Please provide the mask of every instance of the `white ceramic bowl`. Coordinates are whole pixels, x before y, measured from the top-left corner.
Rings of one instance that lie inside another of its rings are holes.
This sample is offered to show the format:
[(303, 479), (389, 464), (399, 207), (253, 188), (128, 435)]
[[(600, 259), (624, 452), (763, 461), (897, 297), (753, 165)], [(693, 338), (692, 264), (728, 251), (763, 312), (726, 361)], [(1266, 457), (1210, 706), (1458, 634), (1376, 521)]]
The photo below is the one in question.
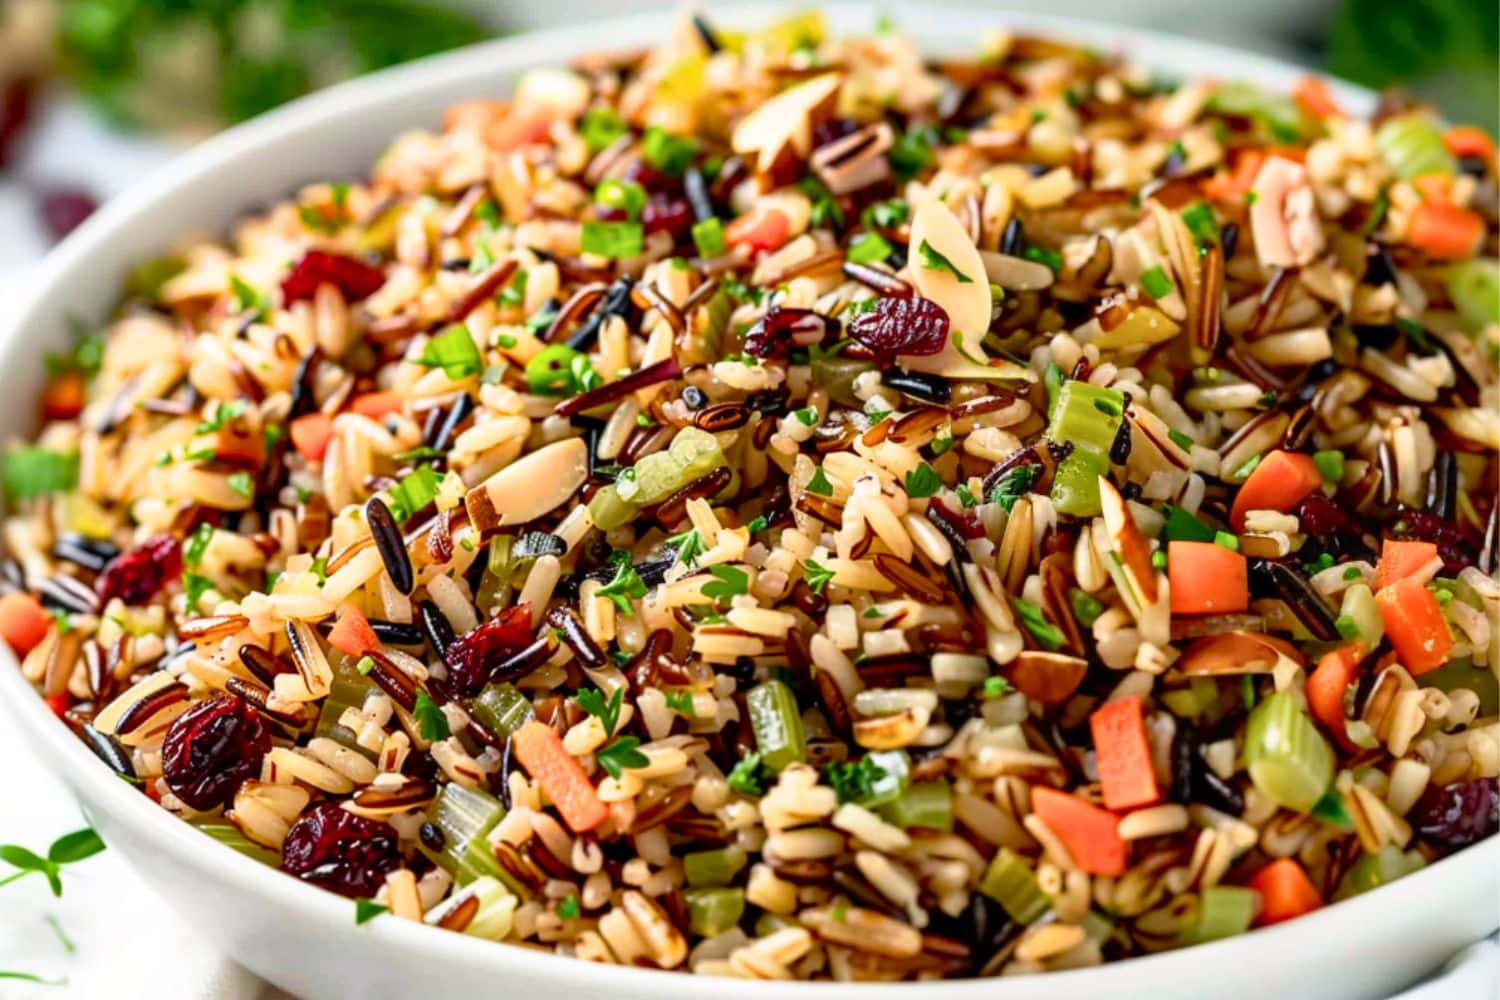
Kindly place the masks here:
[[(1087, 970), (1016, 979), (896, 985), (760, 984), (588, 964), (383, 918), (357, 927), (351, 902), (263, 868), (174, 819), (112, 774), (45, 709), (0, 643), (0, 702), (24, 735), (76, 793), (92, 823), (206, 937), (261, 976), (305, 998), (384, 998), (555, 995), (613, 1000), (699, 997), (706, 990), (726, 1000), (765, 1000), (772, 990), (810, 1000), (955, 1000), (974, 997), (1062, 998), (1092, 995), (1330, 997), (1380, 996), (1425, 974), (1465, 944), (1500, 926), (1500, 837), (1386, 887), (1293, 922), (1214, 944)], [(183, 233), (223, 228), (242, 212), (286, 195), (301, 183), (362, 173), (399, 130), (436, 123), (443, 108), (457, 100), (504, 93), (517, 70), (555, 63), (594, 49), (648, 44), (662, 35), (668, 19), (652, 16), (575, 27), (491, 43), (357, 81), (301, 101), (204, 144), (109, 204), (50, 256), (9, 326), (0, 330), (0, 370), (8, 373), (0, 410), (4, 438), (31, 431), (44, 354), (67, 343), (70, 316), (96, 320), (106, 316), (130, 264), (165, 248)], [(908, 13), (900, 23), (931, 52), (970, 52), (985, 27), (1006, 22), (1079, 40), (1169, 73), (1247, 78), (1285, 89), (1301, 74), (1293, 67), (1207, 45), (1097, 24), (944, 9)], [(879, 6), (830, 8), (835, 29), (866, 30)], [(1338, 86), (1337, 95), (1350, 107), (1368, 106), (1369, 94)], [(736, 9), (734, 23), (762, 23), (772, 12)]]

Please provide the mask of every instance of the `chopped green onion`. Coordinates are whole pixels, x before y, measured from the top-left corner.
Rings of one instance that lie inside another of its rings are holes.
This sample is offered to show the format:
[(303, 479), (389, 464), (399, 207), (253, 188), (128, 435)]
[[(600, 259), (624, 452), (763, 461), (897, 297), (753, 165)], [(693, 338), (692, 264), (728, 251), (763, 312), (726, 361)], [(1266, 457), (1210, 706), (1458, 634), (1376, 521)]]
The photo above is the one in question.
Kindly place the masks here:
[(582, 117), (579, 130), (587, 145), (590, 153), (598, 153), (628, 132), (628, 126), (621, 116), (611, 109), (602, 107), (592, 107), (587, 110)]
[(691, 231), (693, 240), (701, 256), (705, 258), (716, 258), (727, 252), (727, 246), (722, 222), (717, 216), (694, 223)]
[(1215, 531), (1212, 539), (1213, 543), (1232, 551), (1238, 552), (1240, 547), (1238, 536), (1229, 532), (1219, 531)]
[(732, 844), (723, 848), (685, 854), (682, 858), (684, 875), (690, 888), (697, 889), (728, 885), (747, 863), (747, 855), (742, 847)]
[(1206, 246), (1216, 244), (1219, 239), (1219, 228), (1212, 209), (1206, 202), (1199, 201), (1182, 210), (1181, 217), (1191, 233), (1200, 244)]
[(611, 259), (626, 259), (638, 256), (644, 251), (644, 233), (642, 225), (637, 222), (605, 222), (590, 220), (582, 223), (581, 248), (583, 252)]
[(1027, 246), (1023, 252), (1023, 256), (1026, 260), (1041, 264), (1055, 272), (1061, 270), (1064, 262), (1061, 253), (1057, 251), (1035, 246)]
[(761, 762), (772, 771), (780, 771), (790, 763), (803, 761), (806, 756), (806, 746), (800, 711), (792, 690), (782, 681), (772, 679), (754, 688), (746, 696), (747, 707)]
[(672, 176), (682, 175), (691, 164), (697, 153), (698, 145), (694, 139), (674, 135), (659, 127), (653, 126), (646, 131), (642, 144), (643, 157), (650, 166)]
[(1042, 608), (1038, 605), (1016, 596), (1013, 601), (1018, 616), (1023, 624), (1042, 647), (1050, 651), (1060, 648), (1065, 643), (1065, 637), (1059, 628), (1047, 621)]
[(1142, 285), (1152, 298), (1160, 300), (1168, 296), (1175, 290), (1175, 286), (1160, 265), (1156, 265), (1145, 271), (1141, 277)]
[(1082, 628), (1091, 628), (1094, 623), (1102, 614), (1104, 609), (1102, 603), (1086, 592), (1074, 586), (1069, 592), (1070, 602), (1076, 619)]
[(594, 199), (596, 203), (607, 207), (624, 210), (630, 220), (637, 220), (647, 201), (646, 191), (641, 185), (632, 181), (611, 178), (603, 181), (595, 188)]
[(573, 395), (596, 387), (603, 382), (584, 354), (564, 344), (549, 344), (531, 358), (526, 364), (525, 373), (530, 391), (540, 395)]
[(459, 323), (427, 342), (415, 362), (426, 367), (440, 367), (450, 379), (457, 380), (483, 371), (484, 362), (467, 326)]
[(1002, 847), (991, 861), (979, 886), (979, 891), (999, 903), (1011, 918), (1020, 924), (1032, 924), (1051, 909), (1051, 901), (1042, 890), (1031, 866), (1008, 847)]
[(1180, 448), (1185, 452), (1190, 452), (1195, 442), (1186, 434), (1175, 429), (1169, 429), (1168, 434), (1169, 440)]
[(405, 476), (390, 491), (392, 499), (390, 506), (393, 515), (398, 522), (403, 522), (423, 509), (435, 500), (443, 477), (429, 466), (424, 465)]
[(745, 908), (745, 890), (738, 888), (708, 888), (704, 889), (690, 889), (682, 893), (688, 907), (689, 928), (692, 933), (704, 937), (712, 937), (735, 927), (743, 916)]
[(1255, 787), (1269, 800), (1282, 807), (1306, 814), (1323, 796), (1333, 779), (1334, 755), (1331, 747), (1293, 696), (1286, 692), (1276, 692), (1251, 711), (1246, 730), (1244, 753), (1246, 768)]

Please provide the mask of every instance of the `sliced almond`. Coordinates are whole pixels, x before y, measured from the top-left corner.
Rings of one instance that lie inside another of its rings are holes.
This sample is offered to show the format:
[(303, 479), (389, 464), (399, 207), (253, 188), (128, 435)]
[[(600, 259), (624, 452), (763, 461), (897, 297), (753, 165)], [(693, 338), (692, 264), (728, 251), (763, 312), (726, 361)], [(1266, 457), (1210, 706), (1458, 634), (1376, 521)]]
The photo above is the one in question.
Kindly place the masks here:
[(1044, 705), (1060, 704), (1076, 691), (1087, 671), (1088, 665), (1084, 659), (1059, 653), (1027, 650), (1020, 653), (1004, 670), (1005, 678), (1027, 697)]
[(571, 438), (545, 446), (500, 470), (466, 493), (465, 504), (471, 523), (483, 536), (503, 526), (530, 522), (559, 507), (575, 496), (587, 477), (588, 449), (582, 438)]
[(813, 128), (834, 110), (842, 77), (834, 72), (813, 78), (779, 93), (740, 120), (732, 134), (732, 149), (740, 155), (757, 154), (757, 170), (761, 173), (773, 173), (778, 161), (791, 156), (804, 159), (811, 153)]
[(1305, 666), (1305, 660), (1295, 648), (1283, 640), (1266, 634), (1241, 631), (1231, 631), (1198, 640), (1185, 649), (1176, 666), (1187, 676), (1203, 676), (1271, 673), (1284, 658)]

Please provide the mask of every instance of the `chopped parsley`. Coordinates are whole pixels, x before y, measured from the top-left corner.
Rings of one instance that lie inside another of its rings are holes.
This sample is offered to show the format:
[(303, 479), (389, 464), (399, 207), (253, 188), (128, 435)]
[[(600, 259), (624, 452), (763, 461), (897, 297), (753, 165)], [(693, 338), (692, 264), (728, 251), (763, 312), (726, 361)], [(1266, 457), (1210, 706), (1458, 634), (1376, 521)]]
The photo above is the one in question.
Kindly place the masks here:
[(805, 563), (805, 578), (810, 589), (816, 594), (821, 594), (824, 589), (836, 573), (812, 559), (807, 559)]
[(388, 907), (372, 900), (364, 898), (355, 900), (355, 919), (358, 926), (369, 922), (379, 915), (389, 912)]
[(692, 693), (688, 691), (664, 692), (666, 706), (672, 711), (689, 718), (695, 717), (694, 705)]
[(72, 490), (77, 486), (79, 464), (78, 453), (65, 453), (41, 447), (16, 446), (5, 453), (3, 476), (5, 494), (11, 501), (35, 498)]
[(933, 248), (927, 240), (923, 239), (918, 248), (923, 261), (923, 266), (930, 270), (946, 271), (952, 274), (960, 284), (973, 283), (973, 279), (961, 271), (945, 256)]
[(904, 223), (909, 219), (910, 211), (908, 203), (902, 199), (896, 198), (871, 204), (862, 212), (861, 219), (868, 228), (893, 228)]
[(854, 762), (833, 762), (823, 767), (823, 777), (836, 793), (839, 802), (843, 803), (868, 799), (873, 793), (875, 784), (887, 775), (885, 770), (868, 755)]
[(807, 492), (826, 497), (832, 496), (833, 488), (822, 467), (818, 466), (806, 486)]
[(620, 563), (612, 580), (597, 591), (597, 595), (608, 598), (615, 606), (619, 613), (628, 616), (635, 614), (633, 599), (639, 599), (646, 596), (648, 589), (638, 572), (627, 560)]
[(808, 196), (812, 203), (810, 223), (814, 228), (825, 228), (842, 229), (845, 224), (845, 216), (838, 202), (829, 189), (816, 177), (810, 174), (798, 181), (797, 187)]
[(195, 427), (195, 433), (202, 434), (216, 432), (245, 413), (249, 404), (244, 400), (235, 400), (228, 403), (219, 402), (215, 404), (215, 409), (209, 418)]
[(1144, 272), (1141, 277), (1142, 286), (1153, 299), (1160, 300), (1171, 294), (1175, 287), (1160, 265), (1155, 265)]
[(695, 528), (668, 538), (666, 543), (675, 550), (678, 558), (685, 566), (692, 567), (704, 550), (703, 540), (699, 531)]
[(938, 137), (931, 127), (914, 126), (909, 128), (897, 138), (887, 155), (895, 171), (904, 178), (910, 178), (932, 164), (935, 160), (934, 146)]
[(230, 489), (241, 497), (248, 499), (254, 496), (255, 489), (253, 479), (247, 471), (237, 471), (228, 476), (226, 482)]
[(761, 754), (752, 751), (746, 754), (736, 763), (727, 776), (727, 783), (732, 790), (748, 796), (761, 796), (764, 791), (764, 783), (768, 778), (766, 770), (761, 766)]
[(985, 678), (982, 688), (982, 696), (987, 699), (997, 699), (1010, 693), (1012, 686), (1005, 677), (996, 675)]
[(918, 499), (932, 497), (942, 488), (942, 480), (932, 466), (924, 462), (905, 474), (904, 481), (905, 489), (909, 497)]
[(701, 587), (703, 595), (717, 601), (728, 601), (735, 596), (748, 594), (749, 576), (746, 571), (730, 565), (715, 565), (708, 569), (714, 579)]
[(607, 698), (600, 690), (593, 688), (580, 690), (574, 697), (575, 702), (590, 715), (599, 719), (607, 736), (612, 736), (618, 723), (623, 701), (624, 686), (614, 689)]
[(1050, 651), (1058, 649), (1063, 645), (1065, 638), (1061, 630), (1046, 620), (1042, 608), (1038, 605), (1018, 597), (1013, 599), (1014, 605), (1022, 623), (1042, 647)]
[(581, 913), (578, 897), (576, 893), (571, 893), (559, 902), (557, 909), (558, 916), (564, 919), (577, 919)]
[(849, 262), (859, 264), (872, 264), (886, 260), (893, 251), (892, 245), (877, 232), (866, 232), (860, 234), (851, 241), (846, 254)]
[(1212, 209), (1206, 202), (1199, 201), (1182, 210), (1180, 214), (1184, 223), (1201, 246), (1210, 246), (1216, 244), (1219, 238), (1219, 228)]
[(238, 276), (234, 274), (229, 274), (232, 307), (236, 313), (253, 312), (258, 320), (268, 311), (269, 304), (265, 296)]
[(999, 504), (1007, 513), (1011, 512), (1016, 501), (1022, 496), (1029, 492), (1038, 475), (1038, 467), (1028, 464), (1021, 464), (1008, 469), (999, 479), (991, 490), (987, 498), (988, 502)]
[(437, 742), (448, 738), (451, 734), (446, 715), (425, 691), (418, 691), (412, 715), (417, 724), (422, 738), (430, 742)]
[(604, 770), (615, 780), (620, 780), (625, 769), (647, 767), (651, 761), (638, 749), (640, 741), (636, 736), (622, 736), (595, 752), (595, 759)]
[(1190, 452), (1195, 442), (1186, 434), (1175, 429), (1168, 429), (1168, 436), (1169, 440), (1180, 448), (1185, 452)]
[(430, 368), (441, 368), (450, 379), (457, 380), (482, 372), (485, 364), (467, 326), (461, 322), (427, 341), (415, 363)]

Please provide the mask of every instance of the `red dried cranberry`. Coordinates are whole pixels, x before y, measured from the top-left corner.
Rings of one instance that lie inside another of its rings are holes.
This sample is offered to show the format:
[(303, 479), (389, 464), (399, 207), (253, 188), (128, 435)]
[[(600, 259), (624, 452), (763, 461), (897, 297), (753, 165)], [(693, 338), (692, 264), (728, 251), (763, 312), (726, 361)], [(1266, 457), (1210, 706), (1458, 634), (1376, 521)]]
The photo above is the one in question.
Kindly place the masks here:
[(1467, 538), (1457, 525), (1432, 513), (1403, 507), (1399, 509), (1391, 530), (1392, 537), (1425, 541), (1435, 544), (1444, 563), (1444, 569), (1447, 573), (1456, 574), (1477, 562), (1477, 547)]
[(34, 94), (34, 81), (24, 77), (10, 81), (0, 89), (0, 170), (9, 165), (16, 142), (30, 121)]
[(643, 161), (636, 160), (630, 163), (622, 172), (622, 179), (639, 185), (648, 192), (660, 192), (678, 193), (681, 189), (681, 181), (656, 169)]
[(1500, 779), (1482, 778), (1467, 782), (1443, 786), (1429, 786), (1412, 809), (1411, 820), (1419, 835), (1446, 853), (1470, 845), (1483, 838), (1500, 832)]
[(1314, 556), (1322, 552), (1349, 557), (1363, 557), (1373, 555), (1366, 544), (1360, 527), (1348, 513), (1334, 501), (1315, 491), (1298, 505), (1297, 514), (1303, 531), (1308, 537), (1309, 549), (1303, 555)]
[(140, 545), (119, 555), (105, 567), (96, 584), (101, 606), (116, 596), (129, 605), (142, 604), (151, 599), (169, 582), (178, 578), (183, 567), (179, 541), (170, 534), (160, 534), (151, 537)]
[(645, 234), (661, 231), (668, 232), (675, 241), (686, 235), (694, 220), (691, 204), (684, 198), (668, 194), (653, 194), (648, 200), (641, 212), (641, 220)]
[(352, 814), (333, 802), (324, 802), (313, 807), (292, 825), (283, 844), (282, 870), (302, 880), (351, 898), (368, 898), (374, 896), (384, 883), (386, 875), (402, 863), (396, 832), (388, 824)]
[(919, 296), (884, 297), (877, 300), (874, 309), (857, 316), (848, 326), (848, 333), (854, 340), (868, 349), (878, 358), (888, 360), (897, 355), (932, 355), (941, 352), (946, 346), (950, 322), (947, 314), (938, 304)]
[(271, 748), (269, 732), (257, 711), (238, 698), (226, 695), (199, 702), (178, 717), (169, 728), (163, 746), (163, 776), (174, 794), (193, 809), (205, 811), (226, 805), (231, 801), (243, 781), (259, 775), (264, 756)]
[(319, 251), (307, 251), (283, 280), (281, 287), (285, 307), (300, 301), (313, 299), (319, 285), (329, 284), (338, 288), (347, 302), (356, 302), (369, 297), (385, 283), (385, 276), (382, 271), (350, 257)]
[(448, 646), (445, 657), (449, 670), (448, 687), (459, 696), (471, 696), (479, 692), (495, 668), (506, 658), (532, 641), (533, 631), (529, 605), (518, 605), (503, 610), (497, 617), (481, 624)]
[(774, 306), (745, 334), (744, 352), (758, 357), (786, 356), (793, 347), (819, 344), (830, 334), (836, 335), (839, 329), (838, 321), (809, 309)]
[(50, 236), (55, 240), (61, 240), (88, 218), (98, 207), (94, 197), (83, 190), (59, 188), (43, 193), (39, 206), (42, 222)]

